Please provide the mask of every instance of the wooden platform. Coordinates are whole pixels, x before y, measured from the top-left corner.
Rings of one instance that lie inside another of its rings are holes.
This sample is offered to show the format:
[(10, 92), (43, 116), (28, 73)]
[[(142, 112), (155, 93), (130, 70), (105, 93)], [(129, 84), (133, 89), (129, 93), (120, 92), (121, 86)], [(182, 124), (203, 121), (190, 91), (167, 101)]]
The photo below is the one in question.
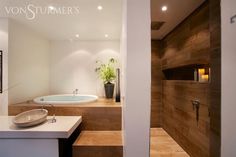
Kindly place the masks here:
[[(108, 99), (99, 98), (97, 101), (83, 104), (70, 104), (58, 105), (54, 105), (55, 108), (55, 112), (56, 116), (82, 116), (82, 130), (87, 130), (91, 131), (92, 130), (96, 131), (113, 130), (121, 130), (122, 109), (120, 103), (116, 103), (114, 100)], [(43, 106), (30, 101), (28, 102), (27, 102), (11, 105), (8, 106), (9, 115), (14, 116), (24, 111), (41, 108)], [(44, 107), (49, 111), (49, 115), (52, 115), (54, 112), (54, 110), (49, 106)]]
[(82, 131), (80, 135), (77, 139), (73, 145), (73, 157), (121, 157), (123, 156), (123, 152), (122, 135), (121, 131)]

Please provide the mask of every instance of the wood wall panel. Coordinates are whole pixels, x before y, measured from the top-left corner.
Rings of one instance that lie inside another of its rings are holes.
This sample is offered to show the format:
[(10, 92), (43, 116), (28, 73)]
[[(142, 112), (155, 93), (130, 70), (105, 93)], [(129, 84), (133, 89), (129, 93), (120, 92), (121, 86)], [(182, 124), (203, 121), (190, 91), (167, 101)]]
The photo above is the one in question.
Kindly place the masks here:
[[(210, 141), (209, 143), (210, 135), (210, 128), (209, 105), (210, 90), (209, 83), (199, 83), (192, 81), (188, 81), (164, 80), (162, 84), (162, 99), (163, 111), (162, 115), (163, 121), (163, 128), (189, 153), (191, 157), (209, 157)], [(206, 1), (186, 19), (162, 40), (163, 48), (161, 52), (162, 53), (161, 64), (162, 70), (186, 66), (204, 64), (209, 65), (210, 61), (210, 41), (209, 18), (209, 2)], [(191, 100), (199, 99), (201, 103), (199, 114), (199, 121), (197, 124), (196, 113), (193, 108)]]
[(162, 92), (161, 94), (162, 88), (162, 82), (163, 76), (161, 68), (161, 51), (160, 53), (161, 47), (161, 41), (157, 40), (152, 40), (152, 51), (151, 56), (152, 54), (151, 61), (151, 73), (152, 77), (151, 86), (151, 127), (160, 127), (162, 123)]
[(209, 54), (210, 44), (209, 19), (209, 7), (208, 3), (203, 3), (205, 4), (200, 7), (191, 15), (186, 19), (162, 40), (164, 46), (163, 51), (162, 64), (161, 62), (162, 69), (166, 69), (196, 64), (209, 64), (210, 52)]
[[(193, 81), (180, 81), (164, 80), (163, 83), (163, 127), (192, 157), (209, 157), (209, 131), (210, 123), (208, 106), (209, 108), (209, 98), (208, 100), (209, 93), (209, 83), (197, 83)], [(193, 108), (191, 101), (195, 99), (200, 100), (201, 104), (199, 112), (199, 122), (197, 122), (196, 117), (196, 112)]]
[(212, 78), (210, 86), (210, 112), (211, 116), (210, 131), (210, 157), (220, 157), (221, 141), (221, 11), (220, 0), (210, 0), (210, 53), (210, 62)]

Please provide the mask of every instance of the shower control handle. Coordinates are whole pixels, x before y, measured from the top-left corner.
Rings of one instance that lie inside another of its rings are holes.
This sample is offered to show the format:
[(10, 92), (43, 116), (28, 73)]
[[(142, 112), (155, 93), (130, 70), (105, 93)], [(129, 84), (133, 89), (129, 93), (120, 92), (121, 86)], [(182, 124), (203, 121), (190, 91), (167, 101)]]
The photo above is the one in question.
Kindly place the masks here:
[(199, 113), (200, 105), (200, 101), (196, 99), (197, 100), (191, 100), (193, 106), (193, 110), (197, 111), (196, 112), (196, 119), (198, 125), (199, 117)]

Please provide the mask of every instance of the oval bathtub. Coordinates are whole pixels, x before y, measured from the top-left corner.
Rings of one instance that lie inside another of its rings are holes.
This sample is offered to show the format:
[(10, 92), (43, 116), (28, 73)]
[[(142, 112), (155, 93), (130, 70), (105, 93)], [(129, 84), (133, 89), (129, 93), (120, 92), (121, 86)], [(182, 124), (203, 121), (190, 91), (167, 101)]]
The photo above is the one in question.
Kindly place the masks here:
[(68, 94), (64, 94), (62, 95), (50, 95), (46, 96), (38, 97), (33, 100), (35, 103), (42, 104), (78, 104), (92, 102), (97, 100), (98, 98), (97, 96), (93, 95), (82, 95), (78, 94), (76, 95)]

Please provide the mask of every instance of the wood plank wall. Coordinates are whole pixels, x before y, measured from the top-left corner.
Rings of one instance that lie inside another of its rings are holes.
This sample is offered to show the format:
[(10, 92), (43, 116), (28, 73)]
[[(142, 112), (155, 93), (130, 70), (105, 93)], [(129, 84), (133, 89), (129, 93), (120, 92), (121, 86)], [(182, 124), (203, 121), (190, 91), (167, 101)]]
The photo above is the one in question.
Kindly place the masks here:
[(163, 74), (161, 68), (161, 51), (160, 53), (161, 47), (161, 41), (157, 40), (152, 40), (152, 45), (151, 62), (152, 66), (151, 67), (152, 78), (151, 85), (151, 127), (160, 127), (162, 124), (162, 84)]
[[(163, 80), (161, 93), (162, 97), (161, 114), (162, 123), (161, 124), (164, 129), (189, 153), (191, 157), (210, 157), (210, 119), (209, 115), (210, 97), (210, 83), (197, 83), (193, 81), (189, 81)], [(210, 64), (211, 56), (210, 52), (211, 48), (209, 14), (209, 1), (207, 1), (202, 5), (187, 18), (162, 40), (158, 43), (151, 43), (156, 45), (161, 44), (160, 50), (154, 50), (161, 54), (157, 55), (152, 51), (154, 57), (153, 62), (156, 66), (161, 66), (161, 70), (162, 70), (196, 64)], [(193, 109), (191, 101), (193, 99), (197, 99), (201, 100), (200, 115), (198, 125), (196, 119), (196, 114)], [(152, 71), (153, 76), (152, 79), (156, 79), (156, 84), (158, 84), (157, 74), (162, 72), (157, 68), (156, 72)], [(151, 103), (153, 108), (155, 103)]]
[(210, 63), (212, 76), (212, 80), (210, 86), (210, 110), (211, 114), (210, 133), (210, 157), (220, 157), (221, 141), (221, 15), (220, 0), (210, 0), (210, 34), (211, 38), (210, 43)]
[[(209, 157), (209, 118), (208, 113), (209, 101), (208, 97), (209, 93), (209, 88), (208, 83), (198, 83), (191, 81), (173, 81), (167, 80), (163, 82), (163, 128), (176, 140), (178, 144), (180, 144), (191, 157)], [(196, 110), (194, 110), (191, 101), (195, 99), (200, 100), (201, 104), (199, 111), (199, 120), (197, 123), (196, 116)]]
[(164, 49), (163, 47), (162, 68), (163, 70), (166, 69), (184, 66), (192, 64), (209, 64), (210, 52), (209, 54), (210, 44), (209, 21), (209, 3), (205, 3), (193, 13), (179, 25), (163, 39)]

